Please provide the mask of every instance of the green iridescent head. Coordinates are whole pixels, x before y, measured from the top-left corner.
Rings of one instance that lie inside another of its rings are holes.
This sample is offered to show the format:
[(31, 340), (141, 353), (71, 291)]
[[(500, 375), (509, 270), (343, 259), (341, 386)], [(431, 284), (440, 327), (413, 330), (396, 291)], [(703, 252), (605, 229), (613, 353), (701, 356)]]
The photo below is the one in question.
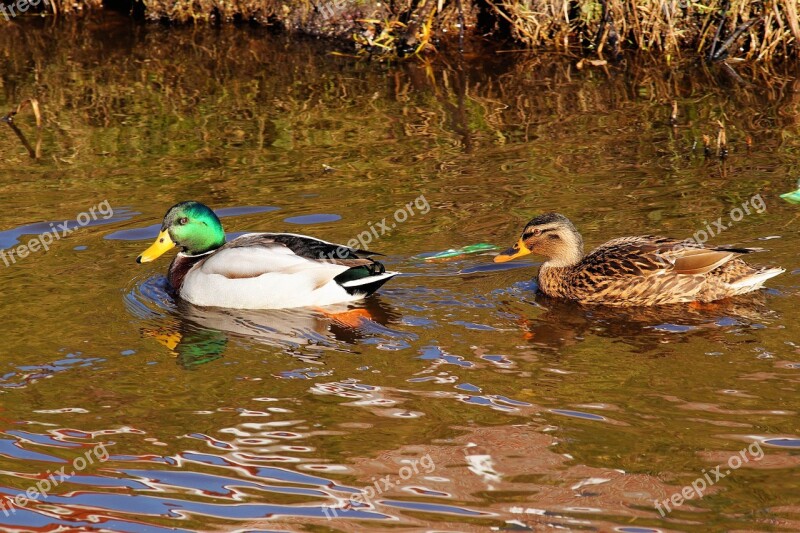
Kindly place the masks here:
[(139, 263), (152, 261), (175, 246), (180, 247), (183, 252), (188, 255), (196, 255), (205, 253), (221, 247), (225, 242), (225, 233), (217, 216), (210, 208), (203, 204), (195, 201), (186, 201), (175, 205), (168, 210), (164, 218), (161, 230), (155, 242), (136, 259)]

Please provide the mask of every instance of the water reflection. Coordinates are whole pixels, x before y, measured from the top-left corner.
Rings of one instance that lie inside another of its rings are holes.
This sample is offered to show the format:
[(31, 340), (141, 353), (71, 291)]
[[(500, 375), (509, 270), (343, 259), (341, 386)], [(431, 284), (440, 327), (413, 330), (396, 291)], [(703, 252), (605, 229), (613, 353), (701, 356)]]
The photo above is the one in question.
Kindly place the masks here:
[(341, 344), (354, 344), (368, 337), (393, 332), (387, 326), (400, 317), (376, 296), (366, 299), (363, 304), (354, 306), (328, 307), (324, 310), (272, 310), (254, 311), (201, 308), (183, 301), (178, 302), (177, 311), (180, 316), (180, 325), (168, 342), (169, 346), (178, 356), (179, 364), (185, 367), (196, 366), (221, 356), (228, 341), (237, 339), (292, 350), (304, 345), (310, 345), (320, 350), (317, 356), (306, 353), (295, 352), (300, 361), (313, 363), (322, 356), (325, 348), (348, 349)]
[(756, 328), (766, 323), (774, 323), (782, 318), (769, 305), (770, 298), (764, 291), (708, 304), (687, 304), (663, 306), (648, 308), (628, 308), (597, 306), (584, 306), (573, 302), (554, 299), (537, 292), (531, 295), (530, 306), (522, 307), (517, 304), (506, 303), (503, 309), (516, 318), (521, 330), (520, 337), (530, 344), (539, 348), (559, 352), (565, 347), (575, 345), (592, 336), (606, 337), (629, 345), (642, 355), (658, 352), (665, 343), (687, 342), (687, 335), (701, 332), (710, 339), (722, 343), (726, 342), (721, 331), (734, 332), (739, 329)]
[(348, 351), (347, 345), (353, 345), (368, 338), (408, 338), (409, 334), (391, 329), (391, 324), (399, 322), (400, 316), (376, 294), (359, 303), (315, 309), (304, 308), (280, 310), (240, 310), (200, 307), (176, 298), (169, 288), (165, 278), (158, 276), (147, 280), (129, 294), (126, 302), (131, 312), (141, 317), (150, 317), (147, 326), (142, 328), (142, 335), (155, 339), (177, 357), (178, 364), (188, 369), (211, 362), (223, 356), (230, 342), (254, 343), (283, 349), (305, 363), (318, 364), (325, 351), (332, 349)]

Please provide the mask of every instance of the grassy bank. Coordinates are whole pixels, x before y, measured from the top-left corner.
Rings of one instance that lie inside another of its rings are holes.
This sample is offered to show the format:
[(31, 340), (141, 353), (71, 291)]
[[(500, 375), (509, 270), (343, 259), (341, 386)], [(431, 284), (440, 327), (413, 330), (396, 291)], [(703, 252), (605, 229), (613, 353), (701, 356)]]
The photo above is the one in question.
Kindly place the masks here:
[(362, 53), (386, 53), (403, 56), (436, 50), (436, 46), (454, 36), (463, 39), (489, 38), (498, 41), (507, 41), (531, 49), (557, 49), (612, 60), (629, 50), (648, 52), (670, 61), (685, 57), (703, 57), (709, 61), (736, 59), (771, 61), (797, 59), (800, 48), (800, 4), (795, 0), (636, 0), (392, 0), (388, 2), (376, 0), (61, 0), (5, 0), (0, 25), (14, 22), (17, 16), (26, 15), (38, 10), (63, 16), (100, 9), (116, 9), (147, 20), (174, 23), (252, 23), (276, 27), (286, 31), (339, 39)]
[(796, 56), (800, 32), (798, 21), (798, 3), (794, 0), (770, 0), (763, 2), (748, 0), (708, 0), (701, 2), (686, 0), (639, 0), (634, 2), (621, 0), (589, 1), (548, 0), (525, 3), (513, 0), (488, 0), (501, 18), (509, 21), (514, 37), (530, 46), (552, 45), (564, 47), (581, 46), (592, 49), (599, 55), (613, 56), (628, 48), (674, 56), (687, 52), (702, 55), (711, 60), (722, 60), (729, 56), (766, 60)]
[[(766, 62), (796, 59), (800, 48), (800, 4), (795, 0), (636, 0), (393, 0), (388, 2), (375, 0), (17, 0), (12, 4), (7, 4), (0, 18), (0, 25), (13, 23), (25, 7), (27, 14), (39, 10), (62, 16), (106, 8), (124, 11), (135, 17), (171, 23), (252, 23), (271, 26), (291, 32), (339, 39), (361, 53), (405, 56), (432, 51), (453, 36), (469, 40), (483, 37), (532, 49), (555, 49), (614, 61), (627, 50), (647, 52), (671, 61), (687, 57), (702, 57), (709, 61), (740, 59)], [(27, 3), (37, 1), (36, 8)]]

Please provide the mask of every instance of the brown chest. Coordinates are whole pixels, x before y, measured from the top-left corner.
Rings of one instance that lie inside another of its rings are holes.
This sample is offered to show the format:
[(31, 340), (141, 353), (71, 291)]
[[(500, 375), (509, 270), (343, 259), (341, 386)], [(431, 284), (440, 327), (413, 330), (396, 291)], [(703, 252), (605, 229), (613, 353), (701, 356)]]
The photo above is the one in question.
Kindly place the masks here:
[(186, 276), (192, 267), (207, 257), (207, 256), (194, 257), (186, 256), (180, 254), (175, 257), (170, 265), (168, 272), (168, 280), (170, 284), (175, 291), (179, 291), (183, 283)]
[(543, 267), (539, 269), (538, 280), (539, 289), (545, 294), (552, 297), (567, 298), (571, 298), (571, 283), (569, 277), (569, 273), (567, 268), (551, 267)]

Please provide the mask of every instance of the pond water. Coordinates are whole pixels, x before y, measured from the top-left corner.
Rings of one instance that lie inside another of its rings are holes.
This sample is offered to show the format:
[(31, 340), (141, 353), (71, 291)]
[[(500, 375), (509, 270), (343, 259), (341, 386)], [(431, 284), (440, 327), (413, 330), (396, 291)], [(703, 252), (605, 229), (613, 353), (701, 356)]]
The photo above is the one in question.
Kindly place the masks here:
[[(720, 70), (696, 66), (643, 68), (636, 63), (578, 69), (574, 58), (491, 51), (389, 65), (328, 54), (324, 46), (246, 28), (200, 29), (132, 25), (122, 17), (56, 24), (36, 19), (3, 26), (0, 35), (0, 108), (4, 113), (29, 97), (39, 99), (44, 123), (38, 134), (29, 108), (14, 118), (19, 134), (0, 122), (0, 228), (3, 340), (0, 351), (0, 528), (25, 530), (456, 531), (583, 529), (630, 531), (799, 529), (800, 365), (798, 208), (780, 199), (800, 178), (800, 83), (793, 74), (734, 65), (746, 85)], [(164, 278), (169, 258), (139, 266), (134, 259), (154, 238), (167, 207), (192, 198), (216, 208), (230, 236), (254, 230), (304, 233), (337, 243), (369, 236), (389, 269), (403, 272), (374, 296), (346, 310), (236, 311), (197, 308), (172, 299)], [(536, 258), (495, 266), (489, 251), (432, 261), (432, 253), (479, 243), (505, 247), (516, 241), (526, 220), (543, 211), (560, 211), (575, 221), (589, 247), (621, 235), (651, 233), (686, 238), (721, 221), (710, 242), (766, 248), (750, 262), (787, 268), (757, 295), (712, 305), (644, 310), (585, 308), (536, 295)], [(705, 157), (702, 136), (717, 140), (719, 119), (727, 126), (728, 158)], [(33, 238), (49, 248), (7, 255)], [(765, 205), (739, 217), (735, 207)]]

